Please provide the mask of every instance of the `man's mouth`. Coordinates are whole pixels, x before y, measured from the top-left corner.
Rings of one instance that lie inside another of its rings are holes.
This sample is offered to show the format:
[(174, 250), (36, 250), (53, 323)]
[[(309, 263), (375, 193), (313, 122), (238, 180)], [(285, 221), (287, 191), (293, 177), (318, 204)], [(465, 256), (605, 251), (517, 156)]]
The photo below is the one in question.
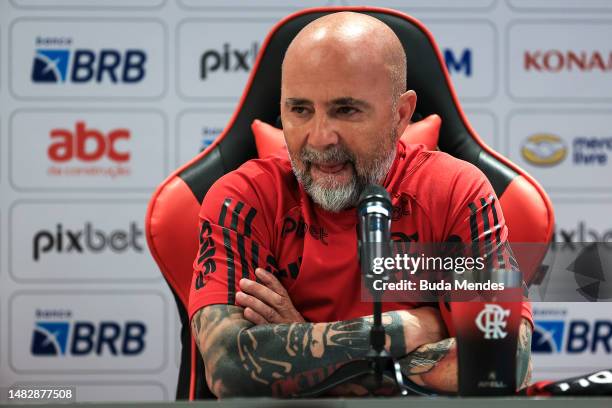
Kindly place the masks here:
[(317, 170), (320, 172), (328, 174), (334, 174), (338, 173), (344, 169), (347, 166), (348, 162), (342, 162), (344, 163), (328, 164), (317, 164), (313, 163), (312, 166)]

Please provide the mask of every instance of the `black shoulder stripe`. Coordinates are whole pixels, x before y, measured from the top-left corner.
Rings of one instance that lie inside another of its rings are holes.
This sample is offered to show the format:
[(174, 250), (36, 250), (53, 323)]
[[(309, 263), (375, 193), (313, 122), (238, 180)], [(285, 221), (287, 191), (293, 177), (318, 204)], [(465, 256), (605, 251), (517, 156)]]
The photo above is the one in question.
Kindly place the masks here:
[(242, 201), (238, 201), (232, 213), (231, 223), (230, 228), (231, 229), (237, 232), (239, 217), (241, 211), (244, 206), (244, 204)]
[(247, 259), (246, 260), (245, 241), (244, 236), (240, 234), (237, 234), (237, 243), (238, 251), (240, 258), (242, 273), (242, 278), (248, 278), (249, 276), (249, 269)]
[(477, 220), (477, 206), (473, 203), (469, 203), (468, 206), (471, 212), (469, 221), (470, 223), (471, 236), (472, 246), (472, 256), (476, 259), (479, 255), (479, 238)]
[(236, 291), (235, 284), (235, 272), (234, 253), (232, 247), (231, 231), (227, 228), (223, 228), (224, 247), (225, 247), (227, 259), (227, 274), (228, 296), (228, 304), (235, 305), (235, 295)]
[(485, 246), (484, 250), (487, 257), (486, 262), (489, 267), (492, 261), (491, 252), (492, 248), (491, 243), (491, 235), (492, 235), (490, 227), (488, 212), (488, 208), (489, 204), (485, 198), (480, 198), (481, 212), (482, 217), (483, 221), (483, 228), (484, 242)]
[(223, 227), (225, 226), (225, 220), (227, 212), (228, 209), (232, 201), (232, 199), (228, 197), (224, 201), (221, 207), (218, 224)]
[(246, 237), (250, 237), (251, 233), (251, 228), (252, 222), (257, 212), (256, 208), (251, 207), (248, 212), (245, 221), (245, 227), (244, 234)]
[(253, 272), (259, 265), (259, 246), (256, 241), (253, 240), (251, 243), (251, 260)]
[(503, 247), (501, 243), (501, 230), (497, 214), (495, 203), (496, 200), (494, 195), (490, 195), (491, 204), (491, 208), (494, 226), (496, 230), (496, 236), (497, 258), (499, 265), (499, 269), (505, 269), (505, 264), (503, 254)]

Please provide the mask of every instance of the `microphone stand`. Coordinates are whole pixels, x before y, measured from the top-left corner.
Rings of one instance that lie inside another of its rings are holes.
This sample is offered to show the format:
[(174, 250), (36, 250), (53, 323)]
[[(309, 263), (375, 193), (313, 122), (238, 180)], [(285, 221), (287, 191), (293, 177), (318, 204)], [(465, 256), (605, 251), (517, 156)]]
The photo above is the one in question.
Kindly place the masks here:
[[(407, 396), (412, 388), (406, 384), (399, 364), (387, 351), (384, 347), (386, 338), (386, 333), (384, 325), (382, 323), (382, 298), (384, 293), (377, 291), (372, 291), (373, 301), (373, 323), (370, 330), (370, 350), (366, 357), (370, 363), (371, 369), (375, 377), (375, 383), (377, 388), (382, 387), (384, 372), (386, 369), (392, 371), (394, 375), (393, 378), (402, 396)], [(363, 276), (370, 277), (374, 277), (368, 265), (368, 270), (364, 271)], [(388, 276), (382, 276), (383, 280), (388, 280)], [(415, 390), (411, 390), (417, 393), (423, 395), (422, 393)], [(367, 268), (363, 264), (362, 268)]]
[[(365, 359), (349, 362), (341, 367), (320, 383), (306, 391), (299, 393), (297, 397), (315, 397), (338, 385), (344, 384), (365, 375), (374, 375), (376, 390), (382, 386), (384, 374), (386, 370), (392, 373), (391, 379), (395, 382), (402, 396), (407, 396), (410, 391), (418, 395), (435, 395), (430, 391), (417, 385), (403, 376), (400, 365), (384, 348), (386, 336), (385, 329), (382, 323), (382, 298), (383, 294), (375, 290), (370, 290), (373, 297), (373, 323), (370, 330), (370, 349)], [(388, 194), (382, 186), (368, 185), (359, 199), (358, 212), (359, 223), (357, 232), (362, 276), (370, 283), (378, 277), (373, 273), (371, 261), (375, 257), (387, 257), (390, 253), (390, 224), (391, 202)], [(385, 273), (381, 278), (386, 281), (390, 279)]]
[(374, 294), (373, 309), (373, 323), (370, 330), (370, 350), (367, 356), (367, 358), (371, 360), (376, 376), (376, 383), (379, 388), (382, 384), (383, 375), (385, 366), (391, 361), (392, 363), (392, 358), (388, 352), (384, 349), (385, 339), (385, 329), (382, 323), (382, 304), (380, 294)]
[[(339, 385), (345, 384), (364, 375), (372, 375), (375, 379), (376, 388), (381, 388), (385, 371), (392, 373), (392, 379), (398, 388), (401, 396), (407, 396), (411, 393), (422, 396), (433, 396), (437, 394), (423, 387), (404, 377), (399, 363), (384, 348), (386, 336), (385, 328), (382, 322), (382, 294), (377, 291), (373, 291), (373, 323), (370, 329), (370, 350), (366, 355), (366, 359), (349, 362), (335, 371), (325, 380), (306, 391), (299, 393), (295, 397), (308, 398), (316, 397), (329, 390)], [(363, 276), (371, 276), (372, 271), (367, 271)]]

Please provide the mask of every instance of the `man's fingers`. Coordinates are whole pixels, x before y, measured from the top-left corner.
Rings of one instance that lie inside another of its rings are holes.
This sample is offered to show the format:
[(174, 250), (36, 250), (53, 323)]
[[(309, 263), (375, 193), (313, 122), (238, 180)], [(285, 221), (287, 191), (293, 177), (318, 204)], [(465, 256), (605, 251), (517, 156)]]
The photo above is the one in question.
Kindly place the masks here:
[(278, 320), (279, 316), (277, 312), (265, 303), (256, 297), (243, 292), (237, 292), (236, 295), (236, 303), (242, 307), (249, 308), (260, 315), (268, 322), (275, 322)]
[(255, 273), (257, 277), (263, 283), (269, 288), (280, 295), (284, 296), (288, 295), (284, 287), (273, 274), (269, 272), (262, 268), (256, 268)]
[(269, 322), (267, 321), (259, 314), (252, 309), (248, 307), (246, 308), (245, 308), (243, 313), (245, 318), (246, 319), (257, 325), (268, 324)]
[(241, 279), (239, 283), (240, 287), (242, 291), (259, 299), (265, 303), (269, 305), (276, 306), (283, 306), (283, 301), (282, 296), (266, 286), (254, 281), (247, 279)]

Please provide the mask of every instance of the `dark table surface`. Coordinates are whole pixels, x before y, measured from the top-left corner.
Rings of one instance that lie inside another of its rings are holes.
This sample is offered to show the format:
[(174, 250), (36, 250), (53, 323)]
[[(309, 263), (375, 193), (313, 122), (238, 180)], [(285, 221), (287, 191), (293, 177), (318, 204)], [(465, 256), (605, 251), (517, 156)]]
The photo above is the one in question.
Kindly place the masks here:
[[(523, 397), (505, 398), (449, 398), (441, 397), (431, 398), (410, 397), (406, 398), (373, 398), (351, 399), (318, 399), (284, 400), (260, 398), (229, 399), (221, 401), (174, 402), (107, 403), (83, 403), (74, 405), (92, 408), (129, 408), (144, 407), (161, 408), (165, 407), (178, 408), (184, 408), (198, 406), (224, 408), (304, 408), (308, 407), (323, 408), (368, 408), (372, 407), (391, 408), (399, 407), (452, 408), (505, 408), (528, 407), (557, 408), (612, 408), (612, 397), (592, 397), (572, 398), (568, 397), (548, 398), (527, 398)], [(28, 404), (27, 406), (49, 407), (49, 405), (34, 405)]]

